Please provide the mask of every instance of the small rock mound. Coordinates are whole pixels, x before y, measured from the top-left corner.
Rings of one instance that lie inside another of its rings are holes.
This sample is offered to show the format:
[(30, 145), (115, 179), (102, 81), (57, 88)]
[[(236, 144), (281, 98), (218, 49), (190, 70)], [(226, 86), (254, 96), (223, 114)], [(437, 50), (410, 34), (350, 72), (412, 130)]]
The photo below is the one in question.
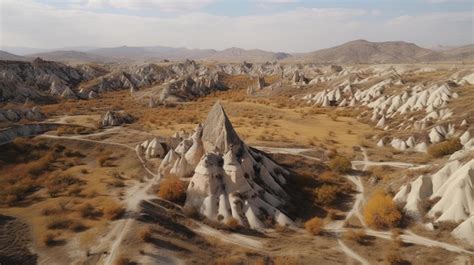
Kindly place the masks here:
[(12, 122), (16, 122), (22, 119), (25, 119), (31, 121), (41, 121), (45, 119), (46, 119), (46, 115), (41, 112), (38, 107), (34, 107), (31, 109), (15, 109), (17, 110), (9, 109), (0, 109), (0, 122), (7, 121)]
[(165, 149), (163, 145), (158, 138), (154, 138), (150, 140), (149, 140), (137, 145), (136, 150), (137, 150), (139, 154), (144, 154), (146, 159), (157, 158), (162, 158), (165, 154)]
[(225, 223), (232, 218), (236, 219), (241, 225), (256, 229), (261, 229), (265, 227), (264, 221), (270, 219), (281, 225), (293, 225), (293, 221), (281, 210), (289, 197), (282, 187), (286, 184), (285, 176), (289, 173), (260, 152), (247, 146), (238, 136), (220, 104), (216, 102), (203, 125), (198, 125), (193, 135), (180, 143), (174, 150), (170, 150), (163, 160), (160, 166), (160, 173), (174, 175), (178, 177), (191, 177), (186, 199), (185, 208), (195, 209), (208, 218)]
[(101, 127), (116, 126), (118, 126), (124, 124), (131, 123), (134, 121), (134, 117), (122, 111), (111, 111), (109, 110), (104, 116), (101, 121), (100, 123)]

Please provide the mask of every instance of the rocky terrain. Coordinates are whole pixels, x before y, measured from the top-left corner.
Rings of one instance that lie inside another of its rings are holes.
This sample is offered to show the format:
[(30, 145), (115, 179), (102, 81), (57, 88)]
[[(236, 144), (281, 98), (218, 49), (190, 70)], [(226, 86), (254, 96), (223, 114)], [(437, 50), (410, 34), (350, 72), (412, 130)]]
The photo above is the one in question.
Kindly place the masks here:
[(286, 183), (285, 178), (289, 173), (257, 150), (252, 150), (238, 137), (220, 104), (216, 103), (203, 124), (199, 124), (194, 133), (188, 138), (183, 140), (174, 150), (170, 150), (164, 158), (160, 166), (160, 171), (164, 176), (171, 175), (181, 178), (187, 178), (191, 177), (187, 192), (185, 207), (195, 209), (209, 219), (226, 223), (233, 217), (239, 224), (255, 229), (265, 228), (264, 221), (271, 217), (277, 223), (283, 226), (293, 226), (294, 222), (280, 209), (285, 203), (285, 198), (288, 197), (283, 187)]
[[(0, 63), (0, 230), (15, 229), (0, 236), (0, 262), (25, 260), (25, 264), (214, 264), (326, 264), (416, 264), (421, 259), (428, 264), (467, 264), (474, 262), (473, 244), (474, 186), (474, 69), (472, 63), (462, 63), (459, 58), (468, 60), (470, 47), (433, 51), (402, 42), (375, 43), (355, 41), (341, 46), (309, 54), (294, 55), (233, 48), (222, 51), (159, 47), (129, 47), (107, 48), (81, 53), (60, 52), (39, 55), (56, 61), (37, 59), (26, 61), (13, 57)], [(174, 55), (193, 59), (163, 62)], [(456, 62), (418, 63), (450, 60), (457, 57)], [(129, 63), (128, 56), (142, 60)]]
[[(404, 151), (410, 149), (420, 152), (427, 152), (428, 145), (438, 143), (450, 137), (459, 137), (463, 135), (462, 143), (467, 149), (471, 148), (469, 141), (469, 120), (473, 113), (469, 110), (461, 115), (452, 116), (455, 102), (467, 92), (463, 87), (468, 88), (474, 84), (472, 71), (464, 68), (447, 70), (450, 74), (438, 79), (422, 80), (409, 80), (408, 76), (417, 75), (437, 71), (433, 69), (424, 69), (404, 67), (389, 67), (359, 69), (351, 73), (350, 68), (342, 71), (335, 75), (324, 75), (312, 80), (308, 84), (316, 84), (322, 81), (330, 82), (329, 88), (317, 92), (304, 95), (301, 99), (310, 105), (333, 108), (364, 108), (358, 118), (371, 123), (376, 127), (387, 132), (378, 141), (377, 146), (390, 145), (397, 150)], [(363, 79), (359, 76), (363, 74)]]

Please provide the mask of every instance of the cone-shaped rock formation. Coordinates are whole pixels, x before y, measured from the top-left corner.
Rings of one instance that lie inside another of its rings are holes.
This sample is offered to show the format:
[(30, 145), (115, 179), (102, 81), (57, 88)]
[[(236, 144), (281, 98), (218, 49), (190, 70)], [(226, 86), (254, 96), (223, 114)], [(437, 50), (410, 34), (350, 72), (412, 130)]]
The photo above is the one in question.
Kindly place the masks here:
[(187, 192), (185, 208), (194, 208), (209, 219), (226, 222), (231, 218), (235, 219), (242, 225), (260, 230), (265, 227), (264, 220), (272, 219), (280, 225), (293, 225), (293, 221), (281, 211), (289, 197), (282, 187), (286, 184), (285, 176), (288, 172), (258, 151), (249, 147), (239, 138), (221, 105), (216, 102), (203, 125), (198, 125), (193, 135), (189, 138), (182, 141), (176, 148), (169, 151), (160, 166), (160, 173), (166, 175), (170, 174), (179, 177), (191, 177)]

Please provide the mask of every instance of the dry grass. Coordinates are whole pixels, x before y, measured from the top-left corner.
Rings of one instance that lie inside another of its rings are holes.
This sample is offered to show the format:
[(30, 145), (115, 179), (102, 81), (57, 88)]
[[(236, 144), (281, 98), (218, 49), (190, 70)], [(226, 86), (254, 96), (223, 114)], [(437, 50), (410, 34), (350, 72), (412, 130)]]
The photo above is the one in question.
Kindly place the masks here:
[(364, 217), (367, 224), (372, 227), (379, 229), (386, 229), (394, 227), (398, 225), (401, 220), (402, 216), (401, 212), (393, 201), (392, 197), (382, 191), (376, 191), (372, 197), (368, 201), (364, 210)]
[(331, 171), (326, 171), (319, 175), (319, 179), (322, 181), (327, 182), (332, 182), (336, 180), (337, 178), (337, 174)]
[(93, 204), (87, 203), (83, 205), (82, 204), (79, 208), (79, 211), (81, 215), (81, 217), (86, 218), (92, 219), (96, 219), (102, 216), (103, 214), (104, 213), (100, 210), (96, 209), (97, 208), (92, 205)]
[(240, 224), (237, 219), (236, 219), (232, 217), (228, 219), (226, 223), (227, 228), (231, 230), (235, 230), (239, 228), (240, 226)]
[(108, 165), (108, 160), (110, 159), (110, 155), (109, 153), (105, 153), (100, 155), (96, 158), (98, 164), (102, 167), (104, 167)]
[(363, 245), (367, 244), (367, 236), (364, 230), (356, 230), (350, 229), (345, 233), (344, 238), (350, 241), (353, 241), (361, 245)]
[(305, 222), (304, 226), (307, 232), (308, 232), (313, 235), (319, 235), (324, 225), (324, 221), (321, 218), (315, 217)]
[(53, 234), (49, 233), (45, 235), (42, 241), (45, 246), (50, 247), (56, 245), (57, 241), (57, 237)]
[(387, 265), (407, 265), (411, 264), (410, 262), (406, 260), (401, 256), (401, 252), (398, 246), (392, 246), (390, 248), (385, 251), (384, 258), (384, 264)]
[(47, 224), (47, 228), (53, 230), (68, 230), (76, 232), (81, 232), (87, 229), (87, 227), (79, 221), (70, 219), (66, 217), (62, 216), (51, 216)]
[(55, 217), (50, 217), (50, 220), (48, 221), (47, 228), (50, 229), (67, 229), (71, 226), (73, 222), (69, 219), (62, 216), (53, 216)]
[(95, 130), (94, 128), (78, 126), (60, 126), (62, 127), (58, 127), (56, 131), (58, 136), (66, 135), (89, 134), (94, 132)]
[(186, 198), (187, 182), (181, 180), (175, 177), (168, 177), (161, 182), (159, 188), (158, 193), (157, 195), (161, 198), (177, 203), (184, 203), (184, 202)]
[(315, 189), (314, 192), (314, 198), (316, 203), (327, 206), (333, 204), (336, 200), (338, 198), (339, 192), (340, 192), (338, 187), (334, 185), (326, 184), (324, 184), (320, 187)]
[(118, 204), (111, 204), (110, 206), (109, 204), (105, 211), (105, 216), (110, 220), (116, 220), (121, 218), (125, 213), (125, 208), (122, 206)]
[(301, 264), (301, 263), (297, 257), (289, 256), (278, 256), (274, 258), (273, 259), (273, 264), (276, 265), (297, 265)]
[(153, 239), (152, 236), (152, 232), (150, 227), (145, 227), (139, 232), (139, 236), (142, 241), (145, 242), (149, 243)]
[(116, 265), (136, 265), (139, 264), (133, 261), (128, 258), (124, 257), (120, 257), (116, 262)]
[(428, 148), (428, 154), (432, 156), (433, 157), (438, 158), (447, 155), (449, 155), (459, 150), (463, 147), (459, 139), (455, 138), (456, 139), (450, 139), (443, 142), (431, 145)]
[(341, 173), (346, 173), (351, 170), (352, 166), (350, 160), (343, 156), (337, 155), (339, 156), (336, 156), (329, 161), (328, 166), (334, 171)]

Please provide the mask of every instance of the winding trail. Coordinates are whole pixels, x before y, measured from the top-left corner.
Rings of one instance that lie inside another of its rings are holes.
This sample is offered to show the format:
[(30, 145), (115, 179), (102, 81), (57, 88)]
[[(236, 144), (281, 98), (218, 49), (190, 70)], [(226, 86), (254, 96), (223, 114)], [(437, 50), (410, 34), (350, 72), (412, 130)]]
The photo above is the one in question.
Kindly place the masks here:
[[(111, 130), (90, 135), (70, 136), (40, 135), (39, 137), (75, 140), (95, 143), (112, 145), (133, 150), (144, 169), (152, 178), (144, 183), (137, 183), (128, 189), (127, 195), (125, 200), (126, 204), (127, 213), (123, 219), (114, 222), (109, 232), (102, 238), (94, 249), (99, 250), (108, 249), (107, 254), (104, 258), (104, 264), (114, 264), (119, 252), (121, 243), (133, 224), (134, 216), (139, 211), (139, 205), (142, 200), (148, 200), (154, 196), (146, 194), (152, 185), (158, 183), (161, 175), (153, 173), (150, 169), (146, 167), (146, 163), (137, 151), (132, 146), (120, 143), (88, 139), (85, 137), (104, 135), (111, 132)], [(357, 196), (356, 194), (353, 206), (346, 216), (345, 220), (332, 222), (326, 226), (327, 230), (340, 234), (348, 231), (343, 226), (346, 221), (353, 216), (356, 216), (361, 223), (365, 232), (369, 235), (388, 240), (392, 240), (391, 233), (387, 232), (377, 231), (367, 228), (361, 213), (361, 209), (365, 200), (364, 193), (364, 187), (359, 176), (351, 174), (344, 176), (356, 186)], [(274, 251), (265, 247), (259, 239), (248, 236), (223, 232), (198, 222), (194, 222), (198, 228), (191, 229), (200, 234), (215, 237), (226, 242), (258, 251), (266, 253), (270, 253)], [(474, 253), (457, 246), (423, 237), (415, 234), (409, 230), (405, 230), (400, 239), (405, 242), (430, 247), (438, 247), (449, 251), (466, 254), (474, 255)], [(378, 165), (385, 165), (404, 168), (416, 168), (420, 166), (412, 164), (399, 162), (375, 162), (369, 161), (365, 149), (361, 148), (364, 159), (363, 161), (352, 161), (353, 168), (361, 167), (362, 170), (366, 170), (369, 166)], [(285, 148), (257, 147), (255, 148), (270, 153), (276, 153), (296, 155), (316, 161), (321, 160), (301, 153), (312, 149), (296, 148)], [(347, 246), (339, 238), (338, 243), (341, 250), (349, 257), (364, 265), (369, 263), (366, 259), (362, 257)]]
[[(88, 139), (86, 137), (93, 136), (105, 135), (116, 129), (113, 128), (99, 133), (86, 135), (72, 136), (40, 135), (38, 137), (58, 139), (64, 139), (88, 142), (94, 143), (111, 145), (129, 149), (134, 151), (138, 159), (147, 173), (154, 178), (144, 183), (137, 183), (128, 189), (127, 195), (125, 199), (127, 214), (121, 219), (113, 222), (112, 226), (108, 233), (101, 238), (98, 244), (92, 248), (96, 252), (101, 252), (105, 249), (109, 249), (104, 253), (107, 253), (105, 257), (101, 257), (106, 265), (114, 264), (119, 252), (121, 243), (133, 224), (134, 219), (134, 215), (138, 213), (140, 202), (144, 200), (157, 206), (160, 206), (150, 201), (155, 196), (147, 194), (147, 191), (155, 184), (159, 182), (161, 176), (152, 172), (149, 168), (146, 167), (146, 163), (135, 148), (129, 145), (113, 142)], [(273, 251), (266, 248), (259, 239), (244, 235), (231, 233), (226, 233), (196, 221), (193, 221), (197, 228), (192, 228), (193, 231), (200, 234), (217, 238), (225, 242), (265, 253), (269, 253)]]
[[(388, 240), (393, 240), (390, 232), (371, 230), (373, 229), (368, 228), (362, 215), (361, 210), (365, 201), (364, 190), (364, 186), (359, 176), (353, 174), (349, 174), (344, 176), (356, 186), (357, 193), (352, 208), (347, 214), (344, 220), (333, 221), (325, 226), (326, 230), (340, 234), (348, 231), (343, 227), (346, 221), (353, 216), (356, 216), (362, 225), (362, 229), (369, 235)], [(430, 247), (438, 247), (453, 252), (464, 254), (474, 255), (474, 252), (466, 250), (458, 246), (420, 236), (409, 230), (403, 230), (403, 234), (399, 236), (403, 242)], [(351, 161), (353, 168), (365, 171), (369, 166), (380, 165), (384, 165), (401, 168), (419, 169), (428, 166), (426, 165), (419, 165), (401, 162), (374, 162), (369, 160), (365, 149), (361, 147), (361, 149), (363, 156), (363, 161)], [(300, 153), (309, 150), (296, 148), (290, 151), (289, 148), (262, 148), (262, 150), (271, 153), (283, 153), (302, 156), (303, 157), (319, 161), (319, 159), (302, 154)], [(342, 251), (349, 257), (363, 264), (370, 264), (367, 260), (359, 255), (343, 243), (341, 239), (338, 239), (338, 243)]]
[[(64, 139), (111, 145), (126, 148), (133, 151), (140, 162), (143, 168), (152, 178), (144, 183), (138, 182), (127, 190), (127, 193), (125, 199), (126, 213), (123, 218), (112, 223), (112, 227), (108, 233), (100, 239), (98, 244), (92, 248), (95, 252), (101, 252), (105, 248), (109, 249), (103, 253), (107, 253), (105, 257), (104, 264), (109, 265), (114, 264), (119, 252), (120, 246), (124, 238), (129, 231), (134, 221), (134, 216), (138, 213), (139, 205), (142, 200), (152, 199), (153, 195), (148, 195), (148, 190), (155, 184), (159, 182), (161, 176), (152, 172), (146, 165), (146, 163), (135, 148), (129, 145), (113, 142), (88, 139), (85, 137), (104, 135), (108, 134), (117, 129), (113, 128), (102, 132), (88, 135), (70, 136), (65, 136), (49, 135), (45, 134), (37, 137), (60, 139)], [(103, 259), (104, 255), (100, 258)]]
[(364, 265), (370, 265), (370, 263), (364, 258), (355, 252), (344, 244), (341, 239), (338, 239), (338, 243), (342, 251), (349, 257), (359, 262)]

